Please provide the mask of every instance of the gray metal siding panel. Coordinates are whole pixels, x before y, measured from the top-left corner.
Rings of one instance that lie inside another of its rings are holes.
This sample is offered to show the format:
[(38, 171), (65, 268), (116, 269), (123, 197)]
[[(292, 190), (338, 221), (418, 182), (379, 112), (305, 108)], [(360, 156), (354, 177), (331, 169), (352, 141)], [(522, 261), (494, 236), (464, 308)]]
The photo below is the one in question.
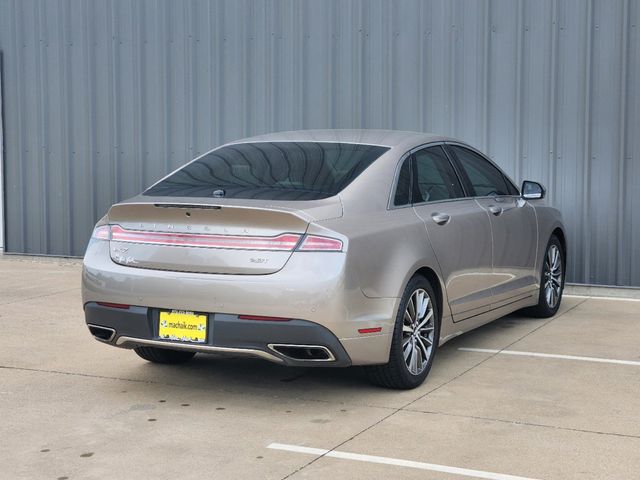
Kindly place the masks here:
[(618, 252), (618, 275), (616, 284), (640, 285), (640, 229), (640, 167), (640, 136), (637, 131), (640, 121), (640, 1), (630, 1), (628, 11), (628, 18), (626, 24), (626, 79), (623, 90), (619, 92), (619, 100), (624, 109), (621, 116), (624, 120), (624, 126), (622, 142), (624, 153), (622, 159), (623, 165), (622, 174), (625, 178), (620, 182), (623, 189), (621, 200), (624, 210), (620, 218), (619, 231), (620, 250)]
[(2, 192), (4, 188), (4, 145), (3, 134), (2, 111), (3, 111), (2, 104), (2, 95), (3, 91), (2, 84), (2, 53), (0, 50), (0, 252), (4, 252), (4, 196)]
[(210, 1), (130, 0), (92, 1), (0, 0), (0, 48), (4, 56), (4, 94), (6, 249), (13, 252), (81, 255), (93, 224), (113, 202), (131, 196), (192, 157), (226, 141), (252, 134), (299, 128), (390, 128), (437, 132), (458, 137), (489, 153), (517, 182), (528, 177), (548, 184), (550, 200), (564, 212), (570, 243), (569, 280), (590, 283), (640, 285), (640, 196), (640, 137), (636, 128), (640, 119), (640, 2), (632, 0), (338, 1)]

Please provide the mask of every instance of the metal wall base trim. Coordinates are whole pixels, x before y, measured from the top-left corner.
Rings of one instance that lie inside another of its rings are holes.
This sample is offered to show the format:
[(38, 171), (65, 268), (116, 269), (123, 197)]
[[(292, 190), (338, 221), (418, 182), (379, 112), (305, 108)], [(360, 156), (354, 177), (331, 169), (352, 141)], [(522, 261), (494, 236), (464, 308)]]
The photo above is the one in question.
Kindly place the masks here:
[(640, 300), (640, 288), (635, 287), (617, 286), (594, 285), (582, 284), (572, 284), (566, 283), (564, 293), (568, 295), (614, 298), (627, 299), (633, 299)]

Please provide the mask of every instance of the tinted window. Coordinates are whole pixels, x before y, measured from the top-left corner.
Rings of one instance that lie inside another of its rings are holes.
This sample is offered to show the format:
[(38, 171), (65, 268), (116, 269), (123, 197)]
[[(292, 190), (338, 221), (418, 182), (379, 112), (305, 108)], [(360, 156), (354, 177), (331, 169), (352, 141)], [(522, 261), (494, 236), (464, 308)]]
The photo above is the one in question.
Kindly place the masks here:
[(280, 200), (312, 200), (332, 196), (338, 193), (389, 148), (378, 146), (338, 143), (292, 142), (238, 144), (222, 147), (185, 166), (146, 191), (144, 195), (200, 197), (222, 196), (229, 198)]
[(521, 195), (520, 194), (519, 190), (516, 187), (508, 178), (505, 178), (506, 184), (507, 182), (507, 187), (510, 195), (517, 196)]
[(414, 194), (413, 203), (429, 202), (464, 197), (462, 187), (452, 166), (445, 154), (442, 148), (438, 146), (424, 149), (419, 151), (414, 154), (415, 162), (415, 171)]
[(399, 173), (397, 183), (394, 200), (394, 205), (397, 206), (405, 205), (410, 203), (411, 185), (411, 157), (408, 157), (403, 163)]
[(475, 192), (475, 196), (510, 195), (511, 193), (507, 183), (501, 171), (481, 156), (470, 150), (457, 146), (450, 146), (466, 173)]

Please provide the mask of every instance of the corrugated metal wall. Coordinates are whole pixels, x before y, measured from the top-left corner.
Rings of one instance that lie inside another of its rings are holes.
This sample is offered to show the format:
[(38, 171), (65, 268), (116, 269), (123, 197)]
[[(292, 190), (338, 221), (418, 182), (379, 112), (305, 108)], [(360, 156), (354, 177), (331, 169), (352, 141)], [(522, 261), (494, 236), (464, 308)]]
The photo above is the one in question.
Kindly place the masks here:
[(3, 154), (4, 156), (4, 148), (1, 147), (4, 145), (3, 133), (2, 104), (2, 52), (0, 49), (0, 253), (4, 251), (4, 195), (2, 194), (4, 186), (4, 177), (3, 173), (4, 161)]
[(640, 2), (635, 0), (333, 1), (90, 1), (0, 0), (0, 49), (4, 56), (4, 100), (6, 212), (6, 250), (16, 252), (82, 255), (93, 224), (113, 202), (135, 194), (173, 168), (226, 140), (272, 131), (305, 128), (390, 128), (437, 132), (461, 138), (487, 152), (517, 180), (539, 179), (549, 187), (551, 201), (564, 212), (570, 239), (570, 281), (640, 286), (640, 35)]

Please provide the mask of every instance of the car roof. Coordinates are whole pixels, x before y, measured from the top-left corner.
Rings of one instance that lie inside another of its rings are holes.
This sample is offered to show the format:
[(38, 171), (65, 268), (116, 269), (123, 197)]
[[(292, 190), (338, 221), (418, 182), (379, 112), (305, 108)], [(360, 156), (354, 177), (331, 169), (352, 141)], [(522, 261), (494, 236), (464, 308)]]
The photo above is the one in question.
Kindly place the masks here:
[(441, 141), (457, 141), (457, 140), (437, 134), (407, 131), (367, 129), (320, 129), (316, 130), (307, 130), (287, 131), (264, 134), (237, 140), (227, 144), (266, 142), (318, 142), (349, 143), (384, 146), (392, 148), (398, 146), (406, 146), (410, 144), (420, 145), (426, 143)]

